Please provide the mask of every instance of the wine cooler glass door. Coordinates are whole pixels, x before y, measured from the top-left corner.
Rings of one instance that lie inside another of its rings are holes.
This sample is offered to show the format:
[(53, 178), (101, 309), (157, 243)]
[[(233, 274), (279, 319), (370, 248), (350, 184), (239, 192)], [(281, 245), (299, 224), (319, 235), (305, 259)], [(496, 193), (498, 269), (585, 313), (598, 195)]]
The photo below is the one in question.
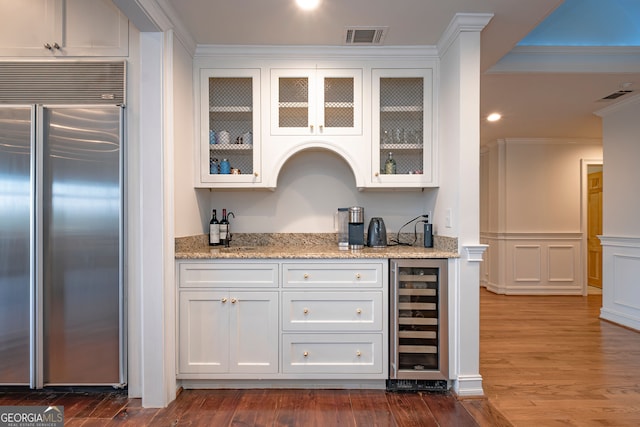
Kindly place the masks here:
[(448, 373), (447, 338), (446, 260), (399, 260), (393, 261), (392, 270), (394, 282), (394, 308), (395, 325), (391, 325), (393, 338), (392, 345), (392, 373), (398, 378), (417, 379), (447, 379)]

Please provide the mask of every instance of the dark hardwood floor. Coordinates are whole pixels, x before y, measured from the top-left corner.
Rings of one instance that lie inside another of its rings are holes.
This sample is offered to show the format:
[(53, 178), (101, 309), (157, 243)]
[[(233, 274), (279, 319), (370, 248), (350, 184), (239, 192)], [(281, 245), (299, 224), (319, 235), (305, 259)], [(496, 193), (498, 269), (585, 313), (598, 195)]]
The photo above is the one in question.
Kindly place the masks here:
[(458, 399), (451, 394), (401, 393), (367, 390), (185, 390), (165, 409), (141, 408), (141, 401), (116, 393), (66, 393), (62, 392), (0, 391), (0, 405), (63, 405), (67, 426), (368, 426), (480, 426), (484, 427), (625, 426), (640, 426), (640, 333), (598, 319), (602, 296), (503, 296), (481, 290), (480, 323), (480, 366), (486, 398)]
[(476, 399), (459, 399), (451, 394), (401, 393), (367, 390), (185, 390), (165, 409), (142, 408), (140, 400), (116, 393), (79, 393), (15, 391), (0, 392), (0, 405), (64, 405), (66, 426), (373, 426), (468, 426), (499, 427), (512, 425), (517, 427), (590, 426), (640, 426), (640, 333), (600, 320), (601, 296), (503, 296), (481, 290), (480, 325), (480, 370), (486, 397)]
[(139, 399), (129, 399), (121, 393), (12, 392), (0, 393), (0, 405), (64, 405), (65, 426), (270, 426), (303, 426), (307, 427), (356, 426), (413, 426), (490, 427), (511, 425), (501, 415), (493, 411), (486, 399), (472, 399), (460, 401), (448, 393), (392, 393), (379, 390), (273, 390), (254, 389), (250, 390), (183, 390), (167, 408), (159, 409), (142, 408)]

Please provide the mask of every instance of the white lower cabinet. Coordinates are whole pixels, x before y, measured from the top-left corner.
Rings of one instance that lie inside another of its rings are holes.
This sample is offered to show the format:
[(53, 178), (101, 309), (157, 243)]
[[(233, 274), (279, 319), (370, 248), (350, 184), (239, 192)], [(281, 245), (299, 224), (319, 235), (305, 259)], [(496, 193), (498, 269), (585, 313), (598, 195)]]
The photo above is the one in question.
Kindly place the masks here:
[(294, 373), (307, 376), (348, 375), (386, 378), (387, 335), (388, 301), (383, 279), (387, 272), (385, 262), (309, 262), (283, 263), (282, 322), (282, 368), (284, 373)]
[(179, 302), (179, 374), (259, 373), (276, 373), (278, 369), (278, 348), (273, 344), (278, 342), (278, 291), (244, 291), (230, 290), (228, 291), (180, 291)]
[(279, 294), (278, 288), (279, 266), (275, 263), (224, 262), (207, 261), (180, 261), (177, 266), (178, 300), (178, 378), (209, 378), (213, 375), (273, 374), (278, 372), (279, 353), (277, 344), (279, 340)]
[(346, 381), (353, 385), (353, 380), (387, 380), (388, 373), (388, 260), (288, 260), (279, 262), (254, 260), (220, 261), (179, 261), (176, 269), (178, 276), (178, 378), (186, 380), (327, 380)]

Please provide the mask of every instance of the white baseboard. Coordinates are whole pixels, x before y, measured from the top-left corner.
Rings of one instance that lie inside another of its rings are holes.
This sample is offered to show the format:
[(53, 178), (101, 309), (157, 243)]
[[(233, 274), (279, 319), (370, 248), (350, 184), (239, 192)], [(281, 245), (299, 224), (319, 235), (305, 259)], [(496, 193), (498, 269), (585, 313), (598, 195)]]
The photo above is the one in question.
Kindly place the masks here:
[(617, 324), (626, 327), (639, 331), (640, 331), (640, 319), (606, 308), (601, 308), (600, 318)]
[(453, 381), (453, 389), (455, 393), (459, 396), (464, 397), (468, 397), (472, 396), (476, 397), (480, 396), (484, 396), (484, 392), (482, 386), (482, 375), (460, 375), (457, 380)]

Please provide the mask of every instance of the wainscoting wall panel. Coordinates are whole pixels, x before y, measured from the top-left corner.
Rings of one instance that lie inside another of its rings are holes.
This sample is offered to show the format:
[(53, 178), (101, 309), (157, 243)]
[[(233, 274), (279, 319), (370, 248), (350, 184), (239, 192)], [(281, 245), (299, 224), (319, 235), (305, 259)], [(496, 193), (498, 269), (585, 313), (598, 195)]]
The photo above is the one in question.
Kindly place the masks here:
[(603, 306), (601, 310), (601, 318), (635, 329), (640, 331), (640, 307), (638, 303), (640, 299), (640, 238), (620, 237), (600, 236), (603, 248)]
[(576, 247), (572, 245), (548, 245), (548, 258), (547, 262), (549, 267), (548, 270), (549, 273), (548, 278), (548, 282), (565, 282), (574, 283), (576, 280), (576, 268), (575, 261), (578, 254), (576, 251)]
[(514, 282), (535, 282), (537, 283), (541, 281), (541, 245), (513, 245), (512, 249), (514, 265), (513, 270)]
[(489, 246), (485, 254), (485, 261), (481, 267), (481, 285), (493, 292), (503, 294), (544, 295), (586, 295), (586, 286), (583, 278), (581, 257), (582, 249), (582, 233), (482, 233), (481, 242)]

